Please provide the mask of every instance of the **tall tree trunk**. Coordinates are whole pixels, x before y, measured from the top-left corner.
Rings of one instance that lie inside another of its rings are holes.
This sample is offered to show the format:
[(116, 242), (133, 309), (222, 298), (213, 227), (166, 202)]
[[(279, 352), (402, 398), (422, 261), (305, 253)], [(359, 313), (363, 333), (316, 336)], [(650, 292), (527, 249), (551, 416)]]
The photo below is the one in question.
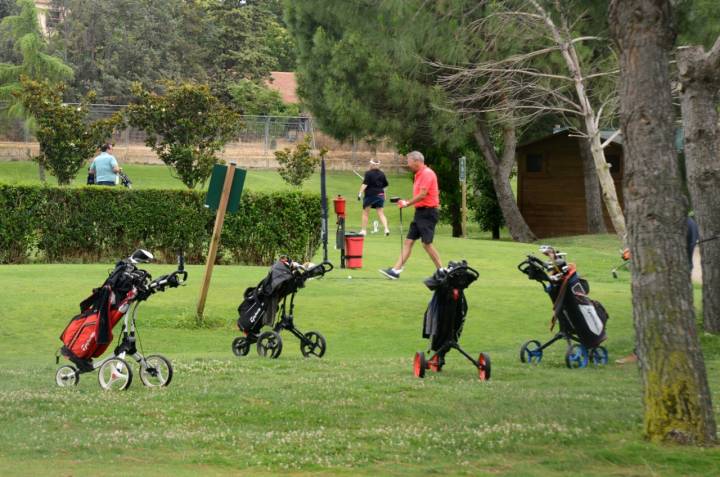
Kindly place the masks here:
[(632, 277), (633, 312), (639, 361), (644, 391), (644, 424), (646, 436), (652, 441), (672, 441), (680, 443), (709, 444), (716, 440), (716, 428), (705, 367), (694, 321), (693, 297), (686, 251), (686, 209), (673, 141), (674, 129), (668, 54), (674, 39), (671, 23), (670, 0), (612, 0), (610, 7), (610, 27), (620, 51), (620, 113), (626, 157), (625, 202), (628, 219), (628, 242), (633, 254), (631, 265)]
[(498, 201), (510, 234), (513, 240), (520, 242), (531, 242), (538, 240), (525, 221), (520, 212), (510, 184), (510, 176), (515, 160), (515, 155), (517, 143), (515, 128), (509, 125), (503, 127), (504, 149), (501, 159), (496, 153), (488, 132), (488, 125), (482, 120), (478, 120), (474, 136), (482, 152), (492, 178)]
[(583, 163), (584, 183), (586, 207), (587, 227), (588, 233), (593, 234), (606, 233), (607, 229), (605, 224), (603, 212), (603, 204), (601, 196), (599, 183), (591, 151), (590, 142), (585, 138), (578, 138), (581, 156)]
[(603, 148), (601, 142), (599, 124), (595, 117), (595, 113), (587, 93), (580, 60), (575, 48), (570, 31), (565, 18), (561, 16), (562, 32), (555, 23), (552, 18), (536, 0), (529, 0), (541, 16), (553, 35), (553, 39), (560, 50), (574, 83), (575, 89), (580, 106), (585, 130), (589, 136), (591, 153), (593, 158), (605, 205), (616, 233), (622, 242), (625, 243), (626, 229), (624, 216), (618, 200), (613, 179), (609, 171), (609, 167), (605, 159)]
[[(677, 54), (678, 66), (682, 88), (682, 106), (685, 147), (685, 161), (687, 173), (688, 187), (700, 233), (700, 239), (720, 236), (720, 152), (720, 132), (718, 126), (717, 102), (720, 85), (720, 38), (718, 38), (712, 50), (706, 55), (702, 46), (681, 49)], [(701, 244), (701, 250), (703, 286), (703, 321), (705, 330), (712, 333), (720, 333), (720, 250), (720, 240), (711, 240)]]

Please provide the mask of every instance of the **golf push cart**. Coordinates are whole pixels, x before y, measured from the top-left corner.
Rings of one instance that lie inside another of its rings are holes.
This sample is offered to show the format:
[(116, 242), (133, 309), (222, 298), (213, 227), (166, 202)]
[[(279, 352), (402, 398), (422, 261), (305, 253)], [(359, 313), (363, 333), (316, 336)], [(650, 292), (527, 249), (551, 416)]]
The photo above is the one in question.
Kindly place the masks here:
[[(137, 267), (138, 264), (147, 263), (155, 258), (150, 252), (139, 249), (128, 258), (118, 262), (108, 278), (101, 287), (93, 290), (93, 294), (80, 304), (80, 314), (73, 318), (60, 336), (63, 343), (56, 356), (56, 364), (61, 354), (74, 364), (61, 366), (56, 373), (56, 384), (62, 388), (77, 385), (81, 374), (98, 370), (98, 380), (102, 389), (125, 390), (132, 384), (133, 373), (125, 358), (130, 355), (139, 365), (140, 379), (146, 387), (169, 386), (173, 375), (172, 364), (160, 354), (145, 356), (138, 351), (139, 339), (136, 327), (137, 310), (141, 303), (157, 292), (163, 292), (167, 287), (174, 288), (180, 286), (187, 278), (182, 255), (178, 256), (178, 267), (176, 271), (153, 280), (148, 272)], [(94, 364), (93, 359), (102, 355), (113, 340), (112, 328), (122, 319), (123, 323), (118, 344), (111, 355)]]
[(526, 259), (518, 265), (518, 270), (527, 275), (528, 279), (538, 281), (553, 303), (553, 315), (551, 323), (551, 331), (558, 323), (559, 331), (547, 342), (542, 344), (537, 340), (529, 340), (520, 347), (520, 360), (524, 363), (538, 363), (542, 360), (544, 350), (555, 342), (563, 339), (567, 341), (567, 348), (565, 356), (565, 363), (568, 368), (585, 368), (591, 361), (595, 366), (608, 364), (608, 353), (606, 348), (600, 345), (606, 338), (605, 327), (609, 317), (601, 303), (589, 298), (590, 285), (587, 281), (579, 277), (574, 264), (568, 264), (565, 259), (566, 254), (555, 250), (552, 246), (542, 245), (539, 250), (551, 260), (544, 261), (530, 254)]
[(440, 372), (445, 364), (445, 356), (450, 349), (455, 349), (471, 362), (478, 369), (478, 376), (480, 380), (489, 380), (491, 375), (491, 364), (489, 355), (485, 353), (480, 353), (477, 360), (464, 351), (458, 343), (463, 327), (468, 308), (464, 290), (480, 276), (474, 268), (470, 268), (464, 260), (460, 262), (449, 262), (447, 269), (438, 269), (434, 275), (424, 281), (425, 285), (434, 292), (424, 316), (422, 337), (430, 339), (430, 347), (427, 353), (432, 355), (428, 360), (425, 352), (416, 352), (414, 359), (413, 373), (417, 378), (424, 378), (427, 369), (436, 372)]
[[(312, 264), (302, 265), (283, 255), (271, 268), (267, 276), (255, 287), (247, 288), (244, 293), (244, 299), (238, 308), (239, 316), (236, 324), (243, 335), (234, 339), (231, 348), (233, 353), (239, 357), (247, 355), (252, 344), (256, 344), (258, 354), (264, 357), (277, 358), (281, 355), (283, 343), (280, 333), (284, 328), (300, 340), (300, 350), (304, 357), (322, 357), (326, 350), (326, 340), (320, 333), (313, 331), (303, 333), (294, 326), (294, 301), (297, 291), (305, 286), (306, 281), (323, 276), (334, 268), (328, 261), (317, 265)], [(264, 326), (269, 326), (270, 330), (262, 331)]]

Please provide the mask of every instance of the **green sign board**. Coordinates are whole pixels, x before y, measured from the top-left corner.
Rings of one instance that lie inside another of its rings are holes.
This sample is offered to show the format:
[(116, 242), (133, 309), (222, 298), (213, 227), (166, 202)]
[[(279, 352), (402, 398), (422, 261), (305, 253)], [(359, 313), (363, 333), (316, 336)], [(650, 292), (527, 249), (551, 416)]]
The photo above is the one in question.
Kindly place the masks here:
[[(217, 210), (219, 205), (226, 174), (229, 166), (219, 164), (215, 164), (213, 168), (212, 174), (205, 201), (205, 206), (213, 210)], [(235, 171), (226, 211), (232, 213), (237, 211), (244, 184), (246, 174), (246, 170), (236, 168)]]

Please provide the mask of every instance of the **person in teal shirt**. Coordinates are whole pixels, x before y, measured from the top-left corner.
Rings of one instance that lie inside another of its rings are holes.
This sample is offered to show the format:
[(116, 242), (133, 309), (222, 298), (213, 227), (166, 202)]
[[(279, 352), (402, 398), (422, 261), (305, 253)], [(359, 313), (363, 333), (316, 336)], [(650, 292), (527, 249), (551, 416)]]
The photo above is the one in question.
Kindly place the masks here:
[(101, 153), (96, 157), (94, 159), (90, 167), (89, 173), (94, 177), (94, 182), (96, 185), (115, 186), (117, 181), (118, 174), (121, 170), (115, 157), (111, 154), (112, 150), (112, 145), (108, 143), (101, 145)]

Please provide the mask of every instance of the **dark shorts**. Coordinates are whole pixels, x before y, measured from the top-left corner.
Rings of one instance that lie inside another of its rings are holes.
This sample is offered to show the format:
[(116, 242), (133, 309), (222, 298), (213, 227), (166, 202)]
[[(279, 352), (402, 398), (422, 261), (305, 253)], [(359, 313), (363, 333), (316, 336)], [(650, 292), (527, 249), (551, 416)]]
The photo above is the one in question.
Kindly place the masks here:
[(384, 204), (384, 196), (378, 195), (372, 196), (365, 196), (363, 202), (363, 209), (370, 207), (375, 209), (379, 208), (383, 208)]
[(422, 239), (422, 243), (426, 244), (430, 244), (433, 242), (435, 227), (438, 221), (439, 213), (437, 208), (416, 208), (414, 218), (411, 224), (406, 238), (412, 240)]

